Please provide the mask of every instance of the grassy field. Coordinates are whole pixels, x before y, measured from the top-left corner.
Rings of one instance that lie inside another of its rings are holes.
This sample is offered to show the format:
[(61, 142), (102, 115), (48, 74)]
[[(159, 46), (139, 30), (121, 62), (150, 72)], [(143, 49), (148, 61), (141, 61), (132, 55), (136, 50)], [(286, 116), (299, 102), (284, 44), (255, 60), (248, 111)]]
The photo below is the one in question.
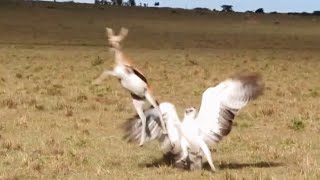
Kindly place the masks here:
[[(17, 6), (12, 4), (0, 5), (0, 179), (197, 179), (320, 179), (320, 173), (320, 77), (320, 17), (308, 17), (281, 15), (232, 14), (164, 9), (90, 6), (82, 5), (58, 5), (46, 4)], [(143, 71), (152, 85), (157, 99), (174, 103), (180, 112), (185, 108), (191, 106), (199, 107), (202, 92), (235, 72), (247, 70), (260, 72), (264, 76), (266, 87), (265, 94), (241, 111), (236, 120), (235, 126), (230, 135), (214, 148), (213, 156), (215, 165), (219, 170), (214, 174), (206, 169), (201, 171), (189, 172), (174, 168), (163, 161), (161, 152), (157, 143), (148, 144), (141, 148), (134, 144), (128, 144), (122, 140), (122, 132), (119, 126), (134, 113), (129, 94), (122, 89), (116, 79), (109, 77), (102, 86), (93, 86), (89, 83), (105, 69), (112, 67), (113, 57), (106, 47), (107, 43), (104, 30), (106, 26), (118, 29), (123, 25), (131, 30), (125, 44), (125, 51)]]

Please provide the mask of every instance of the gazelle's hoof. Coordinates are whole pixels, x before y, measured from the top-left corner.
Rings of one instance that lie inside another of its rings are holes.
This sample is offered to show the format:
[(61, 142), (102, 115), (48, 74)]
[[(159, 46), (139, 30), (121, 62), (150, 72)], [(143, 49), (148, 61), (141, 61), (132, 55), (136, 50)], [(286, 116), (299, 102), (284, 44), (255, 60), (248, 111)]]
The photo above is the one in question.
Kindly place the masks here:
[(180, 163), (185, 164), (187, 163), (186, 158), (182, 158), (177, 161), (176, 162), (176, 163)]
[(141, 140), (139, 144), (139, 147), (142, 147), (144, 144), (144, 140)]

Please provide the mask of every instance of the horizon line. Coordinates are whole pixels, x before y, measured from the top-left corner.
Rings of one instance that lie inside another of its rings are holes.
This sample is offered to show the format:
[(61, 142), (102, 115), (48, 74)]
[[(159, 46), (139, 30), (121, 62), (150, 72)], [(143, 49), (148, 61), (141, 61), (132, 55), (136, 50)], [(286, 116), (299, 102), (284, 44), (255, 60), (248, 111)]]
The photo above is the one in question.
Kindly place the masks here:
[[(182, 7), (166, 6), (157, 6), (151, 5), (144, 8), (167, 8), (178, 9), (189, 10), (193, 10), (199, 8), (207, 9), (208, 10), (213, 11), (222, 12), (222, 10), (221, 8), (223, 5), (220, 6), (220, 10), (215, 8), (201, 7), (186, 8)], [(90, 2), (79, 2), (72, 0), (59, 0), (55, 2), (53, 1), (55, 0), (35, 0), (37, 1), (32, 0), (30, 0), (36, 2), (40, 2), (59, 3), (66, 3), (85, 4), (89, 4), (93, 5), (96, 3)], [(308, 14), (312, 14), (316, 12), (320, 12), (320, 10), (312, 10), (308, 11), (265, 11), (263, 12), (267, 14), (274, 13), (282, 14), (295, 13), (302, 14), (306, 13)], [(258, 9), (255, 10), (248, 10), (250, 9), (242, 11), (233, 10), (233, 12), (242, 12), (244, 13), (250, 11), (250, 12), (254, 12)], [(226, 5), (234, 7), (234, 5), (230, 4), (223, 4)], [(137, 5), (133, 7), (145, 7), (143, 6)], [(265, 10), (265, 8), (263, 8), (261, 9)], [(102, 5), (104, 4), (100, 4), (98, 5)], [(107, 5), (105, 6), (109, 6), (111, 5)], [(111, 6), (113, 6), (112, 4)]]

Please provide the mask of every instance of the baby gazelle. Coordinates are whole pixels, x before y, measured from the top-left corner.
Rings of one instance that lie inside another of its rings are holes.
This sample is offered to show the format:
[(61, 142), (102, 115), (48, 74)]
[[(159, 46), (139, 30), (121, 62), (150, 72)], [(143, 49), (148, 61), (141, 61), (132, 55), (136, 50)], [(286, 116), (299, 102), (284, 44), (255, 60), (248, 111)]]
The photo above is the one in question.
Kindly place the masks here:
[(122, 28), (119, 35), (114, 35), (113, 30), (109, 28), (106, 28), (109, 42), (112, 47), (111, 50), (115, 51), (115, 64), (112, 71), (105, 70), (97, 79), (93, 81), (93, 84), (100, 84), (106, 77), (110, 75), (118, 78), (121, 84), (124, 88), (130, 92), (135, 109), (142, 121), (142, 133), (139, 146), (143, 146), (146, 136), (146, 117), (144, 113), (143, 108), (146, 100), (153, 106), (154, 106), (160, 115), (160, 120), (162, 129), (164, 134), (167, 134), (167, 131), (161, 113), (160, 109), (156, 101), (153, 97), (151, 92), (150, 87), (145, 77), (139, 70), (132, 66), (131, 61), (123, 53), (120, 48), (120, 42), (124, 39), (128, 32), (127, 29)]

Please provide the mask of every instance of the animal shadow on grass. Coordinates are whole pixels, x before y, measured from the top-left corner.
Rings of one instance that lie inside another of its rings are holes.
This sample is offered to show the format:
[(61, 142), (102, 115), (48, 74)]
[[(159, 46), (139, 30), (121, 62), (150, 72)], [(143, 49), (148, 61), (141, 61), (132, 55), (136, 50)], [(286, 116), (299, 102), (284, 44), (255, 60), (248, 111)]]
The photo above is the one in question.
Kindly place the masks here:
[(150, 163), (145, 164), (141, 164), (138, 166), (150, 168), (154, 168), (162, 166), (174, 166), (174, 156), (172, 154), (168, 153), (166, 154), (164, 154), (162, 158), (156, 160)]
[[(249, 163), (240, 163), (234, 162), (236, 163), (230, 162), (232, 163), (220, 162), (219, 166), (219, 169), (241, 169), (250, 167), (261, 168), (268, 168), (275, 167), (284, 166), (284, 164), (280, 162), (276, 162), (260, 161), (261, 162)], [(210, 170), (210, 169), (209, 165), (205, 164), (204, 167), (206, 169)]]
[(145, 164), (141, 164), (138, 166), (142, 167), (153, 168), (157, 168), (161, 166), (168, 166), (175, 167), (181, 169), (187, 169), (187, 167), (182, 163), (175, 163), (174, 158), (175, 156), (173, 154), (169, 153), (165, 154), (164, 154), (162, 158), (156, 160), (150, 163)]
[[(222, 170), (225, 169), (240, 169), (253, 167), (258, 168), (268, 168), (275, 167), (284, 166), (284, 163), (278, 162), (273, 162), (263, 161), (252, 163), (243, 163), (231, 162), (229, 163), (221, 161), (218, 166), (217, 164), (218, 169)], [(173, 159), (173, 155), (169, 153), (170, 154), (165, 154), (162, 158), (154, 161), (150, 163), (145, 164), (141, 164), (139, 165), (144, 167), (151, 168), (156, 168), (162, 166), (170, 166), (175, 167), (181, 169), (187, 169), (187, 167), (182, 165), (176, 164), (175, 164)], [(211, 169), (208, 163), (206, 163), (203, 165), (203, 169), (206, 170), (210, 171)]]

